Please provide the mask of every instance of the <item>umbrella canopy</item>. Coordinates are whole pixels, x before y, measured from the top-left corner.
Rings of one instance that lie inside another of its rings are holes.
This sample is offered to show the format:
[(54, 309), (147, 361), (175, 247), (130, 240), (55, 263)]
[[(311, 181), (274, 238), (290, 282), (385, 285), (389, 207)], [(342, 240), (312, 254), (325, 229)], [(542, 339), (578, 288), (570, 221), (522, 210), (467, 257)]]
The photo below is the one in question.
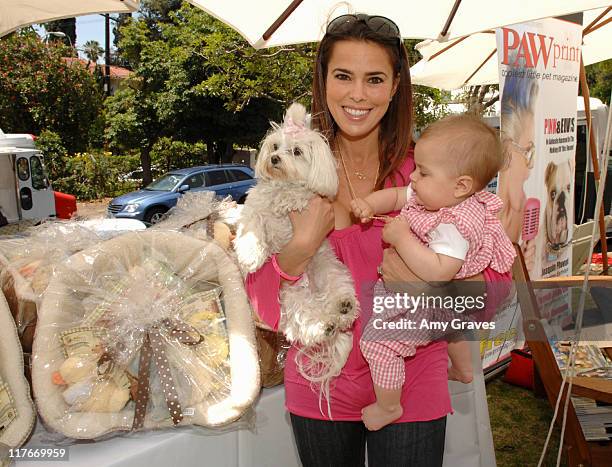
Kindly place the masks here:
[(83, 15), (101, 13), (128, 13), (137, 10), (139, 5), (139, 0), (9, 0), (0, 1), (0, 37), (14, 31), (19, 28), (34, 24)]
[(235, 29), (255, 48), (260, 48), (317, 41), (321, 38), (330, 19), (345, 13), (366, 13), (385, 16), (396, 22), (405, 38), (427, 38), (436, 39), (443, 37), (447, 40), (491, 28), (553, 16), (558, 16), (609, 5), (609, 0), (514, 0), (510, 3), (506, 0), (430, 0), (426, 3), (407, 0), (351, 0), (345, 3), (334, 0), (267, 0), (260, 2), (249, 0), (187, 0), (192, 4), (204, 10)]
[[(411, 68), (412, 83), (449, 90), (460, 88), (464, 86), (495, 84), (499, 82), (496, 37), (494, 31), (486, 31), (461, 38), (453, 41), (441, 42), (428, 40), (417, 45), (417, 49), (424, 58)], [(612, 58), (612, 24), (608, 24), (612, 19), (612, 8), (608, 7), (584, 12), (583, 25), (583, 42), (582, 53), (585, 66), (593, 63)]]

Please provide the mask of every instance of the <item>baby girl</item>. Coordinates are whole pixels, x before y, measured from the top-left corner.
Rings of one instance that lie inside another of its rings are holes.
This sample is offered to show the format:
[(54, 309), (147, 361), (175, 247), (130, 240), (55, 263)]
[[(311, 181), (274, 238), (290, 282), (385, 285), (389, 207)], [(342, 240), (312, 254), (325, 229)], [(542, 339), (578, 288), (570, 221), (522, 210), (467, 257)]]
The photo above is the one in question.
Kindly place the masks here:
[[(488, 267), (500, 273), (509, 272), (516, 253), (496, 216), (503, 204), (495, 194), (482, 191), (502, 167), (504, 161), (502, 147), (496, 132), (478, 118), (467, 114), (447, 117), (430, 125), (421, 135), (415, 147), (414, 156), (416, 168), (411, 175), (411, 183), (406, 187), (395, 187), (375, 192), (363, 199), (354, 199), (351, 207), (355, 216), (367, 223), (373, 216), (402, 209), (400, 215), (386, 223), (383, 232), (383, 240), (393, 246), (412, 272), (422, 280), (428, 282), (443, 282), (470, 277), (482, 272)], [(360, 344), (363, 355), (370, 365), (377, 401), (363, 410), (363, 420), (369, 430), (377, 430), (399, 418), (402, 414), (400, 399), (404, 376), (404, 358), (415, 354), (416, 346), (428, 344), (429, 337), (420, 336), (406, 341), (406, 335), (386, 333), (384, 339), (368, 337), (366, 328)], [(451, 338), (448, 349), (450, 359), (449, 378), (467, 383), (472, 379), (471, 357), (468, 342)]]

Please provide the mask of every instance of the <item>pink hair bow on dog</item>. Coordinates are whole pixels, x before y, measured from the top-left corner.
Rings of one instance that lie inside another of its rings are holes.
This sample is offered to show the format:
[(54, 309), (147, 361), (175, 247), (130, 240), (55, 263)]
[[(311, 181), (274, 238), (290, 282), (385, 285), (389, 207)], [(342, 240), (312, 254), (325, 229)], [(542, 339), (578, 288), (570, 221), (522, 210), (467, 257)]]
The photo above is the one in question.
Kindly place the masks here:
[(303, 122), (296, 123), (291, 117), (286, 117), (284, 122), (282, 128), (283, 133), (290, 136), (294, 138), (298, 137), (304, 133), (307, 129)]

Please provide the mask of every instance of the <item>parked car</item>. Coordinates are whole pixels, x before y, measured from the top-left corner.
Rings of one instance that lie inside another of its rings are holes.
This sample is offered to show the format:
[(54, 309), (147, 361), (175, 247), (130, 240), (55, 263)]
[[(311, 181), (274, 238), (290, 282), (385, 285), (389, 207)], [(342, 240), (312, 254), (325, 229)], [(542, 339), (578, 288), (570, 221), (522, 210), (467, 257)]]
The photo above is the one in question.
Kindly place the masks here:
[(252, 169), (247, 166), (231, 164), (211, 165), (175, 170), (166, 174), (153, 182), (143, 189), (125, 194), (113, 199), (108, 206), (108, 213), (111, 217), (137, 219), (150, 224), (156, 224), (168, 210), (176, 205), (178, 199), (187, 191), (214, 191), (218, 197), (224, 198), (229, 195), (239, 203), (243, 203), (246, 198), (248, 189), (255, 184), (254, 173)]

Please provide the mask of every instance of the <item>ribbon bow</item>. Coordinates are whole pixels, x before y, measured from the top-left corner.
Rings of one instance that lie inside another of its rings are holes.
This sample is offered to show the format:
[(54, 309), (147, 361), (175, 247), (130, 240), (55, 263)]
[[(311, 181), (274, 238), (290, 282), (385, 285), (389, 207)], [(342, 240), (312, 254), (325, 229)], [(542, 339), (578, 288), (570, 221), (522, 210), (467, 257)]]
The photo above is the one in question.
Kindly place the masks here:
[[(179, 424), (183, 419), (182, 409), (172, 376), (165, 350), (165, 344), (161, 334), (164, 330), (169, 333), (168, 337), (182, 344), (192, 346), (200, 344), (203, 340), (203, 336), (193, 327), (179, 320), (166, 318), (152, 325), (145, 330), (144, 341), (140, 351), (140, 356), (138, 374), (138, 387), (135, 401), (136, 405), (132, 429), (136, 430), (143, 427), (150, 394), (149, 377), (151, 359), (153, 358), (159, 375), (165, 400), (174, 425)], [(105, 363), (112, 362), (113, 358), (109, 352), (105, 352), (98, 361), (98, 367), (107, 373), (113, 365), (104, 367)]]
[(304, 133), (307, 129), (303, 123), (299, 122), (294, 122), (291, 117), (287, 117), (284, 122), (282, 126), (282, 130), (284, 134), (291, 136), (294, 138), (298, 137)]

